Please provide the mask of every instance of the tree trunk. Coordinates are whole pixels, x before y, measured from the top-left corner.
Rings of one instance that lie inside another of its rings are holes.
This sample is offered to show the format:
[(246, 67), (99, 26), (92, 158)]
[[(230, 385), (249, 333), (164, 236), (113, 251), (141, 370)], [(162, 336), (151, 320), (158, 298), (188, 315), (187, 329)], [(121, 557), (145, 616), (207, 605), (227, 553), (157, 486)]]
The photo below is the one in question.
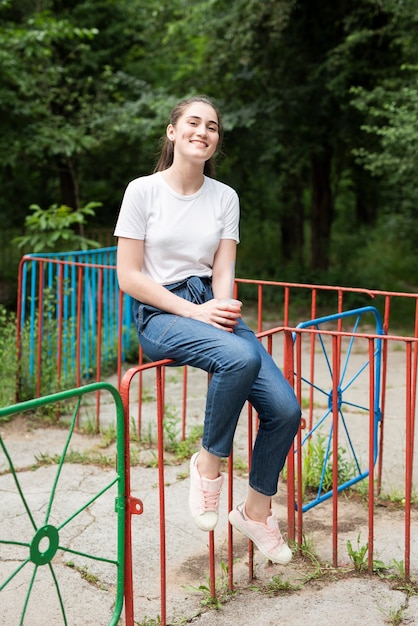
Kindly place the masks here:
[(311, 270), (327, 271), (329, 266), (329, 254), (331, 229), (334, 213), (333, 200), (331, 190), (331, 167), (332, 151), (330, 147), (325, 147), (323, 152), (313, 155), (311, 163), (312, 173), (312, 199), (311, 222)]
[(286, 208), (281, 220), (280, 228), (281, 230), (281, 246), (282, 257), (284, 264), (295, 262), (299, 264), (303, 264), (304, 234), (304, 208), (302, 200), (302, 193), (300, 187), (299, 180), (289, 179), (285, 185), (284, 192), (285, 204)]
[(62, 204), (70, 207), (74, 210), (79, 210), (78, 184), (71, 161), (69, 161), (58, 158), (57, 162)]

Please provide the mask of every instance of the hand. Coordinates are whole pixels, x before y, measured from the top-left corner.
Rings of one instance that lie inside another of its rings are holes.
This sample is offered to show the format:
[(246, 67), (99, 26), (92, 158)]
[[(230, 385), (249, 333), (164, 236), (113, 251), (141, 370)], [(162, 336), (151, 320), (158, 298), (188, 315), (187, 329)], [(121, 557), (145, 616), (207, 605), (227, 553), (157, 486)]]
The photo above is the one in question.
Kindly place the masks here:
[(241, 311), (242, 301), (231, 299), (213, 299), (196, 306), (197, 314), (192, 316), (198, 320), (203, 321), (228, 332), (233, 332), (234, 327), (238, 324), (238, 319), (241, 318)]

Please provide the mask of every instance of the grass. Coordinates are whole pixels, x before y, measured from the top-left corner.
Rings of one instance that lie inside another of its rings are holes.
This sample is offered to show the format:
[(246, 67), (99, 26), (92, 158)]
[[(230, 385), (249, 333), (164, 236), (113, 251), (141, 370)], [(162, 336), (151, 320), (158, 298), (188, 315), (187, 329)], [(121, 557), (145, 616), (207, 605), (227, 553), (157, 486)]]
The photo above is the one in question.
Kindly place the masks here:
[(193, 593), (197, 593), (203, 595), (200, 603), (202, 607), (207, 607), (213, 609), (221, 609), (223, 605), (235, 592), (229, 590), (228, 585), (228, 565), (223, 561), (221, 561), (221, 575), (215, 580), (215, 594), (213, 597), (209, 579), (208, 577), (206, 583), (202, 584), (197, 587), (190, 585), (184, 586), (185, 590)]
[(80, 574), (81, 578), (91, 585), (105, 591), (109, 588), (105, 585), (100, 581), (99, 577), (94, 574), (90, 572), (87, 566), (78, 566), (72, 561), (68, 561), (65, 565), (70, 568), (76, 571)]

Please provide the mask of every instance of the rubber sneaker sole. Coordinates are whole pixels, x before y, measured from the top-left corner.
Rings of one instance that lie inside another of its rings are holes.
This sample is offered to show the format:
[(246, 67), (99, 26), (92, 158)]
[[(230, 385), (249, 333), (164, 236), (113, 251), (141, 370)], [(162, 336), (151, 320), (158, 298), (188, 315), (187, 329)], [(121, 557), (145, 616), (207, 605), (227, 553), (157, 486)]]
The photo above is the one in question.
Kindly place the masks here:
[[(245, 517), (242, 507), (244, 505), (240, 505), (241, 507), (234, 508), (229, 514), (229, 520), (232, 526), (251, 540), (261, 553), (272, 562), (283, 565), (287, 565), (292, 560), (292, 552), (282, 538), (277, 525), (277, 536), (276, 533), (276, 528), (273, 528), (273, 521), (277, 524), (273, 517), (269, 517), (270, 522), (270, 526), (261, 523), (255, 522)], [(264, 545), (272, 542), (271, 538), (274, 532), (276, 545), (271, 548)]]

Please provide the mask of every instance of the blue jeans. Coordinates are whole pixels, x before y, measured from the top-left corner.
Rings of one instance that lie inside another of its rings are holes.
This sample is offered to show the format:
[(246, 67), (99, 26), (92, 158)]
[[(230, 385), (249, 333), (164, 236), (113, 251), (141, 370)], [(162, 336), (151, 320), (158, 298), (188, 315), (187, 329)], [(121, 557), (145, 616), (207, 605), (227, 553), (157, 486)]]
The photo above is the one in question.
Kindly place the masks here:
[[(259, 423), (253, 451), (249, 482), (250, 486), (259, 493), (269, 496), (276, 494), (279, 475), (299, 426), (301, 413), (299, 405), (291, 387), (269, 354), (251, 329), (241, 319), (232, 333), (217, 328), (207, 323), (166, 313), (154, 307), (134, 301), (134, 316), (141, 346), (146, 355), (153, 360), (174, 359), (177, 365), (190, 365), (201, 369), (211, 374), (207, 394), (202, 447), (217, 457), (228, 457), (232, 449), (234, 435), (239, 417), (244, 404), (248, 400), (258, 413)], [(210, 279), (193, 277), (186, 280), (166, 287), (179, 296), (199, 304), (213, 298)]]

